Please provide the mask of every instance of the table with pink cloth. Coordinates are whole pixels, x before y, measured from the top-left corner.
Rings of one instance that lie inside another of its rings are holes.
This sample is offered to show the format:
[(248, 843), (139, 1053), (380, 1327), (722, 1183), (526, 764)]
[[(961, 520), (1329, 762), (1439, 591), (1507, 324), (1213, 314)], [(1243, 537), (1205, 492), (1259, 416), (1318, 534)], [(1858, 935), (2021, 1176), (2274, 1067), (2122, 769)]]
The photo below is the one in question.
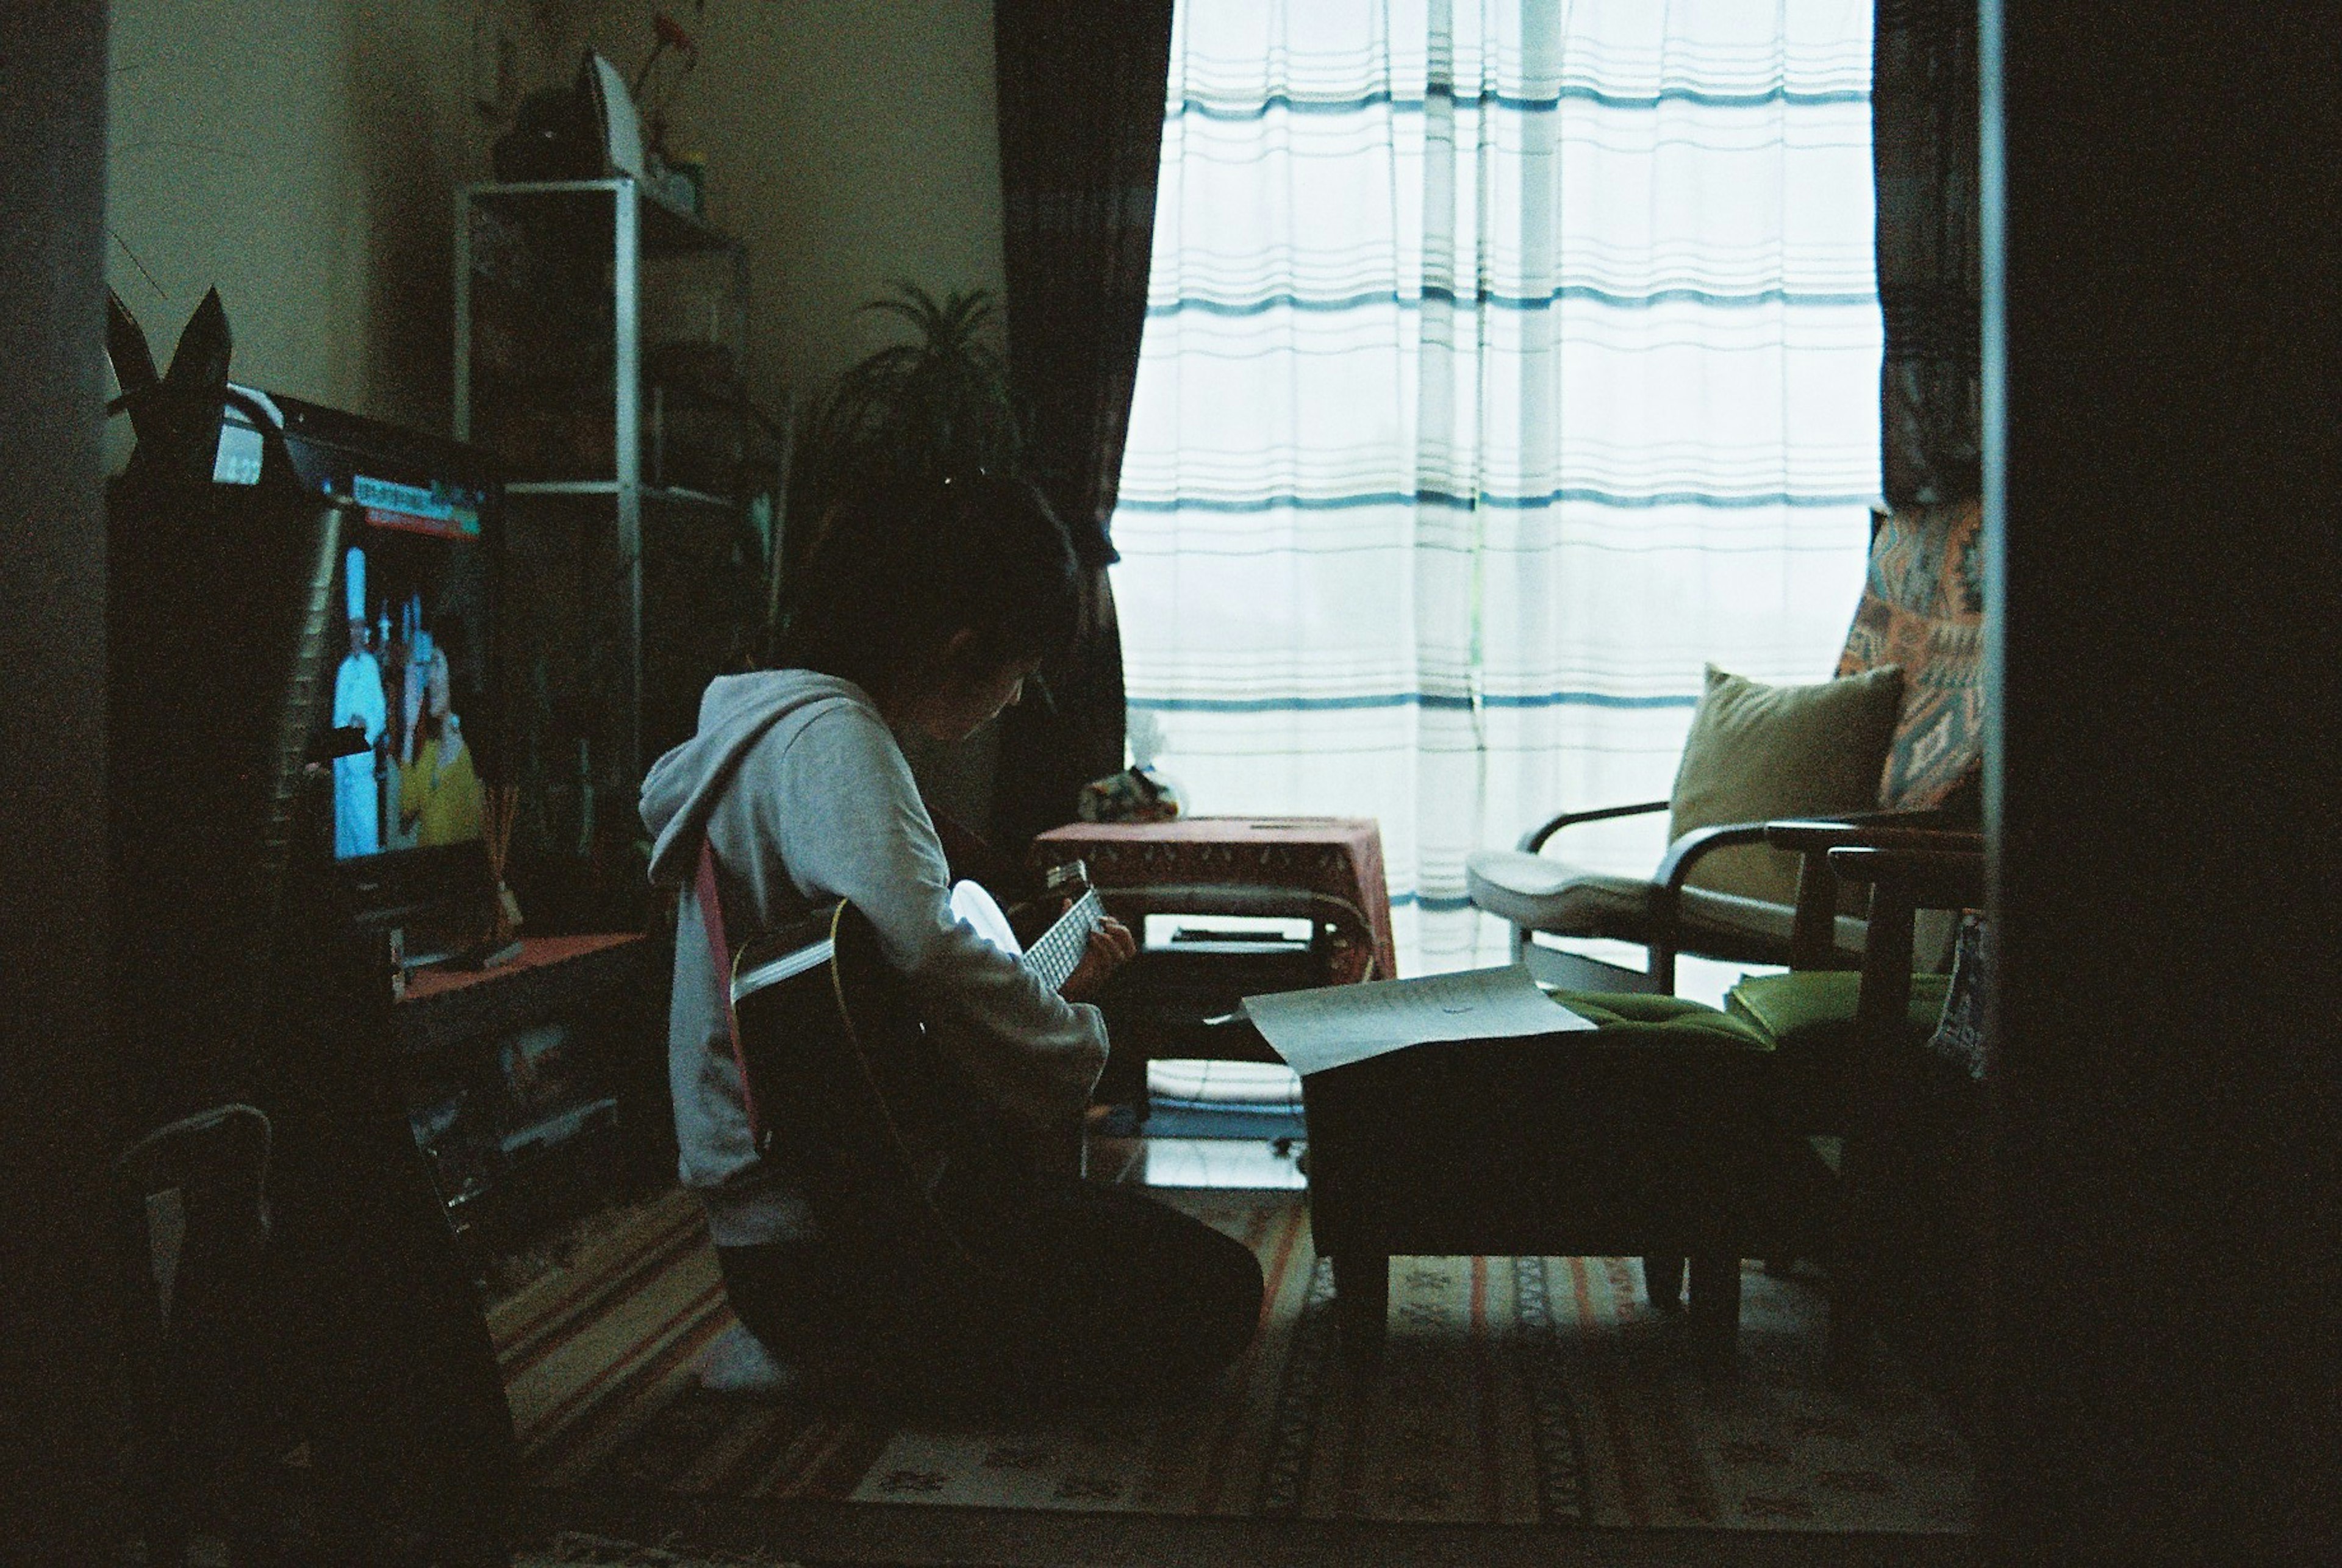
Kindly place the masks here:
[(1076, 858), (1086, 863), (1092, 882), (1103, 890), (1171, 884), (1249, 884), (1293, 888), (1355, 904), (1372, 934), (1372, 947), (1342, 940), (1332, 955), (1336, 984), (1394, 978), (1396, 969), (1378, 824), (1373, 818), (1201, 816), (1149, 824), (1071, 824), (1046, 831), (1033, 841), (1032, 863), (1042, 869)]

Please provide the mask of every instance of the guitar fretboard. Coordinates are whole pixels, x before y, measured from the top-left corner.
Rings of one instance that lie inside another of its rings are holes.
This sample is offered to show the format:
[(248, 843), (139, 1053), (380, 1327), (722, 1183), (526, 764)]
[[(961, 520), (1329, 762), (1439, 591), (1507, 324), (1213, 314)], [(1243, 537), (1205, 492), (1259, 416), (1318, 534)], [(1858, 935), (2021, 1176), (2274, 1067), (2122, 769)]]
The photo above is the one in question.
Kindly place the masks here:
[(1057, 992), (1076, 969), (1087, 947), (1090, 934), (1104, 908), (1096, 889), (1086, 889), (1071, 908), (1025, 952), (1020, 962), (1048, 990)]

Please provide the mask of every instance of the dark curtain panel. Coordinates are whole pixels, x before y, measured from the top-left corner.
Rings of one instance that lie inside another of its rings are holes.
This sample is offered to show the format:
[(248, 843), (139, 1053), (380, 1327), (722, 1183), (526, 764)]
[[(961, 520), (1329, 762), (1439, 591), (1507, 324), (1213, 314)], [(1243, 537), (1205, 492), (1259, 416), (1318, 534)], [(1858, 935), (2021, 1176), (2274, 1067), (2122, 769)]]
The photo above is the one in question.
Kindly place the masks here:
[(1885, 493), (1893, 506), (1968, 499), (1981, 494), (1977, 15), (1975, 0), (1879, 0), (1876, 14), (1873, 96), (1878, 284), (1887, 333), (1882, 380)]
[(1072, 531), (1086, 577), (1085, 632), (1070, 655), (1044, 668), (1042, 688), (1005, 716), (992, 830), (1002, 849), (1019, 854), (1033, 834), (1074, 818), (1080, 785), (1123, 766), (1124, 699), (1119, 639), (1106, 566), (1116, 558), (1108, 535), (1143, 327), (1172, 19), (1172, 0), (997, 0), (995, 23), (1011, 377), (1027, 417), (1028, 462)]

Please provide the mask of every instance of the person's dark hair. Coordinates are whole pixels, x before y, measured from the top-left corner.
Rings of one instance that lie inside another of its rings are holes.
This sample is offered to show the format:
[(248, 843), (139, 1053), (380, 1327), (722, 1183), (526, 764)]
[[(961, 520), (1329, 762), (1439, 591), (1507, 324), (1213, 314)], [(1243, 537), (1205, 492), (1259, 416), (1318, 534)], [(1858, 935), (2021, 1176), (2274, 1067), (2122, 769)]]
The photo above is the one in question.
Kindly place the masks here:
[(828, 515), (792, 594), (790, 613), (769, 662), (776, 667), (803, 667), (848, 679), (880, 698), (940, 655), (949, 638), (962, 628), (976, 634), (975, 656), (993, 666), (1052, 657), (1071, 644), (1079, 625), (1080, 600), (1076, 560), (1066, 531), (1038, 488), (1020, 476), (979, 473), (926, 483), (875, 482), (852, 486)]

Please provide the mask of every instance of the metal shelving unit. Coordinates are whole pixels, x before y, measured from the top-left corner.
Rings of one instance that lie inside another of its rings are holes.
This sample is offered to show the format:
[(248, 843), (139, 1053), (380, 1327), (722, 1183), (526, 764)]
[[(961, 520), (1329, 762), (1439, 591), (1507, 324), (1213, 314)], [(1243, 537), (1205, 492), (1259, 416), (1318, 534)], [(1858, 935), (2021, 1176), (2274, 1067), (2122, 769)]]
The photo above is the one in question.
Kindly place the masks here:
[[(666, 453), (664, 422), (646, 451), (646, 423), (664, 406), (660, 388), (646, 385), (646, 303), (679, 295), (675, 277), (686, 275), (709, 306), (693, 346), (721, 345), (736, 392), (746, 385), (748, 266), (745, 245), (698, 219), (661, 205), (633, 177), (467, 185), (457, 192), (455, 269), (455, 434), (497, 448), (516, 477), (506, 484), (508, 525), (515, 531), (607, 523), (622, 689), (595, 695), (616, 705), (611, 738), (595, 755), (602, 789), (628, 786), (641, 776), (645, 754), (645, 518), (675, 516), (678, 526), (706, 526), (750, 504), (748, 494), (726, 494), (646, 470)], [(483, 373), (483, 281), (509, 315), (515, 300), (577, 318), (516, 344), (509, 324), (490, 326), (490, 362), (507, 362)], [(563, 449), (556, 462), (513, 439), (512, 408), (494, 406), (500, 396), (515, 404)], [(742, 449), (766, 441), (776, 464), (786, 464), (785, 439), (766, 421), (751, 434), (744, 393), (732, 411)], [(497, 266), (523, 275), (558, 274), (565, 286), (533, 292), (496, 282)], [(771, 554), (777, 556), (778, 485), (772, 486)], [(511, 389), (540, 375), (532, 402)], [(590, 318), (580, 317), (580, 303), (596, 287)], [(561, 371), (545, 372), (548, 361), (570, 365), (565, 391)], [(577, 558), (602, 547), (580, 537)], [(600, 390), (606, 374), (608, 401), (603, 413)]]

